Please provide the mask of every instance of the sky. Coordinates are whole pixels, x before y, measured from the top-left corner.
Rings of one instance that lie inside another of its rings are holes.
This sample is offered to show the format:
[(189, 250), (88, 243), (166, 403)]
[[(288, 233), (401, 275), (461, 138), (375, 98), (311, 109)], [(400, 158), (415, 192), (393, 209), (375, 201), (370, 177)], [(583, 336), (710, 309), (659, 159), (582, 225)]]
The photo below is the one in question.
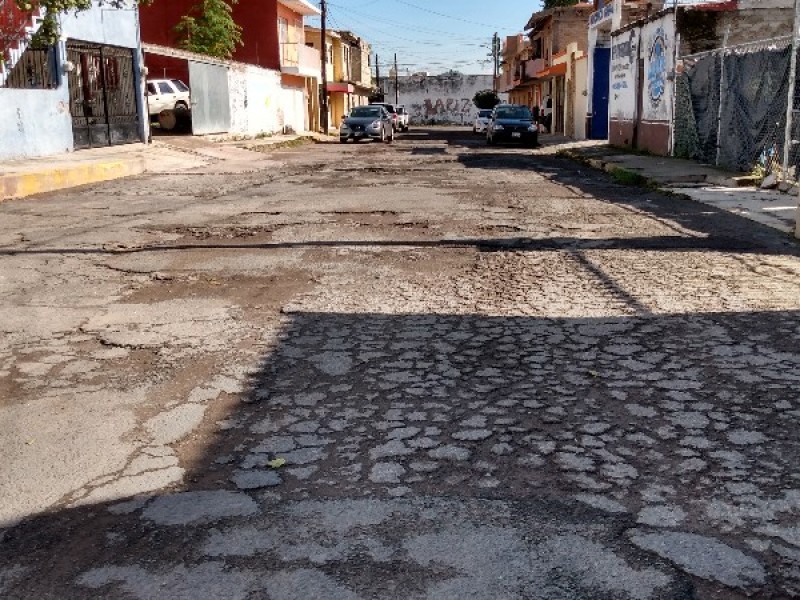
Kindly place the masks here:
[[(422, 71), (437, 74), (453, 69), (466, 74), (492, 74), (491, 45), (492, 35), (496, 32), (502, 37), (522, 32), (531, 14), (541, 9), (541, 1), (534, 0), (328, 0), (328, 27), (351, 31), (367, 41), (378, 56), (382, 75), (387, 75), (396, 52), (400, 75)], [(307, 24), (319, 26), (319, 19), (307, 19)], [(318, 6), (320, 0), (311, 0)]]

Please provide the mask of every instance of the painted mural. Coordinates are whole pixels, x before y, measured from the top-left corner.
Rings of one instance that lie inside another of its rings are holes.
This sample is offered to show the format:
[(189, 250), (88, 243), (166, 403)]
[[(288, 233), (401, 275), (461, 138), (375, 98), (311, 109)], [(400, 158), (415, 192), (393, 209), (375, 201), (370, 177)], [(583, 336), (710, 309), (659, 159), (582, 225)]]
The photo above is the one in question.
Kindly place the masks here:
[(670, 121), (674, 94), (673, 76), (674, 64), (674, 45), (675, 39), (673, 19), (671, 13), (645, 26), (642, 31), (642, 54), (645, 60), (644, 70), (643, 101), (643, 119), (651, 121)]

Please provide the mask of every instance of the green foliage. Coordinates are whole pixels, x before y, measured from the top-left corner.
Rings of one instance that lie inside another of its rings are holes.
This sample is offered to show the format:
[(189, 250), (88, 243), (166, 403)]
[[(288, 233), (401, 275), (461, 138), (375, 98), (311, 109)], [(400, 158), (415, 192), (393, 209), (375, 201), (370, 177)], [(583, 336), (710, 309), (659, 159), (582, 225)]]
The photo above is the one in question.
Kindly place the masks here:
[(501, 102), (496, 92), (492, 90), (484, 90), (476, 93), (473, 98), (473, 102), (478, 109), (492, 109)]
[[(41, 26), (33, 36), (31, 46), (40, 48), (55, 45), (58, 41), (61, 33), (57, 15), (66, 12), (79, 12), (91, 8), (93, 0), (15, 0), (19, 9), (25, 12), (32, 12), (37, 6), (43, 9), (43, 20)], [(133, 2), (141, 4), (149, 4), (154, 0), (100, 0), (100, 4), (113, 8), (121, 8), (130, 7)]]
[(189, 14), (183, 17), (175, 29), (179, 37), (179, 45), (183, 49), (220, 58), (231, 58), (237, 46), (243, 45), (241, 37), (242, 28), (236, 24), (232, 16), (232, 5), (239, 0), (201, 0), (194, 5)]
[(611, 173), (612, 178), (618, 183), (631, 186), (647, 186), (649, 180), (641, 174), (622, 168), (615, 168)]
[(571, 6), (577, 4), (580, 0), (544, 0), (543, 7), (545, 10), (557, 7), (567, 6)]

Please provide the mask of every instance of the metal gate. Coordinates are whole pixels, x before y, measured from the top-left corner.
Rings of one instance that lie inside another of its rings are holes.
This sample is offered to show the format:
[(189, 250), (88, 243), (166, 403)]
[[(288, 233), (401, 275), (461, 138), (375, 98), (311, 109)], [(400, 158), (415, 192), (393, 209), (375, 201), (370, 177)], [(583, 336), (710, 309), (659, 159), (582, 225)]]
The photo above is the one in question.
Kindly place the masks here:
[(74, 145), (76, 149), (132, 143), (140, 141), (135, 82), (133, 66), (133, 50), (71, 41), (67, 45), (67, 57), (73, 68), (69, 73), (70, 109), (72, 118)]
[(189, 61), (189, 72), (191, 92), (192, 116), (192, 128), (193, 134), (198, 135), (229, 132), (231, 124), (228, 78), (228, 68), (224, 66)]

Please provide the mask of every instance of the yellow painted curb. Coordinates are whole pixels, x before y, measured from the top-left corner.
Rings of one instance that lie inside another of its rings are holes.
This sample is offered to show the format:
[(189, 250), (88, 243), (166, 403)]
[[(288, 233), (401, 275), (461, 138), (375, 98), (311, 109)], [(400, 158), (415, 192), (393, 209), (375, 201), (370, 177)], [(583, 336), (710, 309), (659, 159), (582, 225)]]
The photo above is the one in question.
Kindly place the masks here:
[(145, 169), (145, 161), (143, 156), (129, 159), (89, 163), (22, 173), (0, 174), (0, 199), (5, 200), (25, 197), (37, 194), (111, 180), (143, 173)]

